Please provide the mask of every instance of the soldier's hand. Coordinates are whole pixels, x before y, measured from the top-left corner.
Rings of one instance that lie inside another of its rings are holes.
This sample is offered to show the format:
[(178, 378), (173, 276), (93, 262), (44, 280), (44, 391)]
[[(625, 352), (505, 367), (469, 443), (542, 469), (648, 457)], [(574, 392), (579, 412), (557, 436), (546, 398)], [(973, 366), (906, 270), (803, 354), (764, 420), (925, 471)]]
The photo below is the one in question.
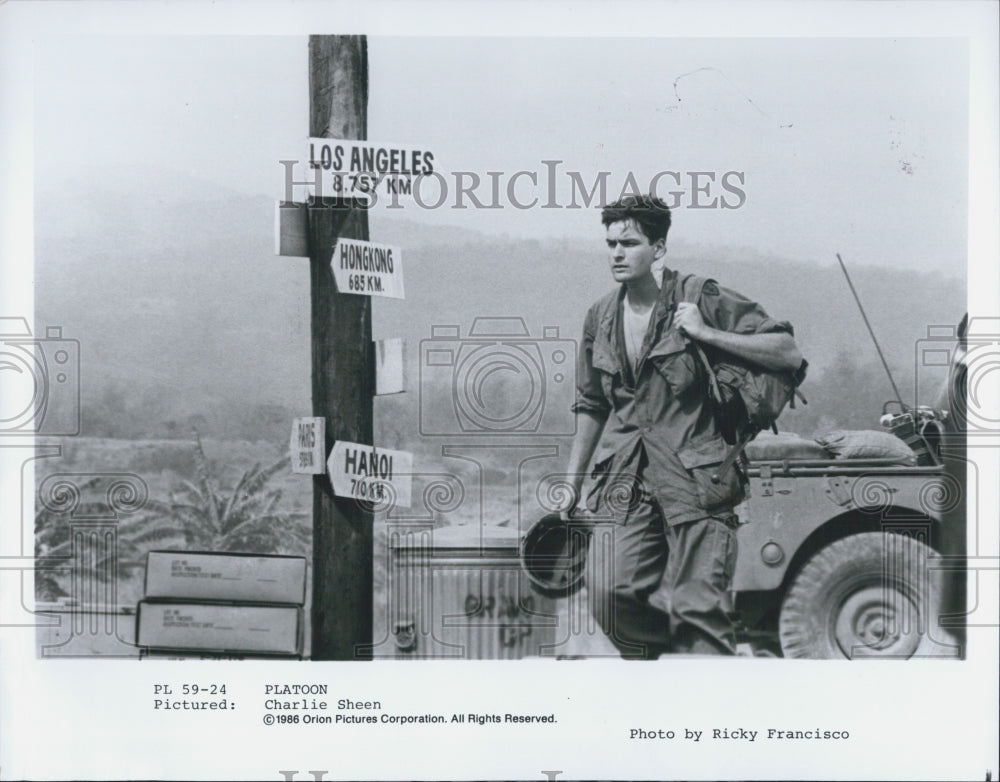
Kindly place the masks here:
[(574, 484), (561, 487), (563, 490), (560, 498), (559, 508), (560, 518), (565, 521), (569, 521), (576, 510), (581, 494), (581, 485)]
[(708, 327), (703, 318), (697, 305), (691, 302), (679, 302), (674, 316), (674, 324), (682, 333), (692, 339), (698, 340), (706, 333)]

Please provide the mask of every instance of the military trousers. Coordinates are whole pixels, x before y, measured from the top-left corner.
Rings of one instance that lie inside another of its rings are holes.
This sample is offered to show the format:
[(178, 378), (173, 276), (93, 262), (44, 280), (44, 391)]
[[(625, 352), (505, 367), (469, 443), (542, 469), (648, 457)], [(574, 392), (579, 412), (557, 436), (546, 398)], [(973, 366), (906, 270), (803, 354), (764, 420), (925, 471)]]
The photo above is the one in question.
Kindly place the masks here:
[(736, 558), (736, 516), (710, 516), (674, 525), (665, 524), (657, 498), (642, 490), (614, 520), (596, 524), (588, 552), (587, 585), (591, 612), (624, 658), (654, 659), (664, 653), (733, 655), (736, 651), (733, 604), (730, 589)]

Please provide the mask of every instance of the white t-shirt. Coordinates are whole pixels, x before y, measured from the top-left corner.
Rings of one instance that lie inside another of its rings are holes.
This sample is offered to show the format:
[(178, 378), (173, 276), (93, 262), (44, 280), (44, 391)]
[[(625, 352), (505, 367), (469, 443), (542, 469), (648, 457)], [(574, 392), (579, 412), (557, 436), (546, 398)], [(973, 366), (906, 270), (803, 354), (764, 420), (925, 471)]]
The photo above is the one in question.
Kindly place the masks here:
[(626, 353), (634, 372), (638, 362), (645, 335), (648, 329), (651, 316), (654, 308), (650, 307), (644, 314), (636, 314), (628, 304), (626, 300), (622, 304), (624, 316), (623, 327), (625, 338)]

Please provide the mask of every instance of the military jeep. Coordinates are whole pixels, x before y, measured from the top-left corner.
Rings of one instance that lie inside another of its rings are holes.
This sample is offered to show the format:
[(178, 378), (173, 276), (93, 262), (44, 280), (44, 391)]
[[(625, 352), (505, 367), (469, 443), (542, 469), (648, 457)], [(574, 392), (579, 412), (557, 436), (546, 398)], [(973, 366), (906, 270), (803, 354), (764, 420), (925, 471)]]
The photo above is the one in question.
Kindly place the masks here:
[(733, 583), (742, 639), (758, 654), (816, 658), (921, 657), (963, 657), (964, 627), (966, 496), (965, 440), (968, 428), (966, 398), (969, 328), (965, 319), (948, 344), (940, 341), (936, 347), (947, 351), (950, 370), (947, 388), (936, 402), (936, 426), (921, 429), (914, 409), (908, 442), (921, 454), (920, 464), (908, 465), (892, 459), (839, 458), (805, 453), (793, 445), (786, 456), (773, 446), (757, 453), (749, 448), (749, 496), (740, 509), (739, 550)]

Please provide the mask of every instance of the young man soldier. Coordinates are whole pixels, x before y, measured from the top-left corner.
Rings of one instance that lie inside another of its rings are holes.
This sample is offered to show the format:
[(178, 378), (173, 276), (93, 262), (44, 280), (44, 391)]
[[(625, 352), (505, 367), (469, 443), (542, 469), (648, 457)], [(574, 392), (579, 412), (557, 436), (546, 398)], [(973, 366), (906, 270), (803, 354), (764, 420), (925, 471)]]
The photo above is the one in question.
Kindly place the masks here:
[[(588, 587), (595, 616), (623, 657), (654, 659), (664, 652), (692, 654), (734, 654), (736, 645), (729, 589), (736, 555), (734, 506), (744, 497), (743, 478), (735, 465), (712, 481), (728, 450), (712, 414), (706, 374), (688, 341), (698, 341), (708, 353), (724, 351), (771, 370), (796, 371), (803, 362), (789, 323), (772, 320), (759, 305), (711, 281), (695, 280), (664, 267), (661, 280), (655, 278), (651, 267), (665, 255), (671, 211), (660, 199), (645, 197), (626, 197), (602, 210), (612, 275), (620, 287), (597, 301), (587, 312), (578, 358), (577, 427), (568, 466), (577, 500), (591, 458), (600, 443), (592, 476), (598, 479), (589, 496), (597, 500), (598, 516), (610, 516), (615, 523), (599, 527), (591, 542)], [(597, 532), (610, 529), (610, 538)]]

